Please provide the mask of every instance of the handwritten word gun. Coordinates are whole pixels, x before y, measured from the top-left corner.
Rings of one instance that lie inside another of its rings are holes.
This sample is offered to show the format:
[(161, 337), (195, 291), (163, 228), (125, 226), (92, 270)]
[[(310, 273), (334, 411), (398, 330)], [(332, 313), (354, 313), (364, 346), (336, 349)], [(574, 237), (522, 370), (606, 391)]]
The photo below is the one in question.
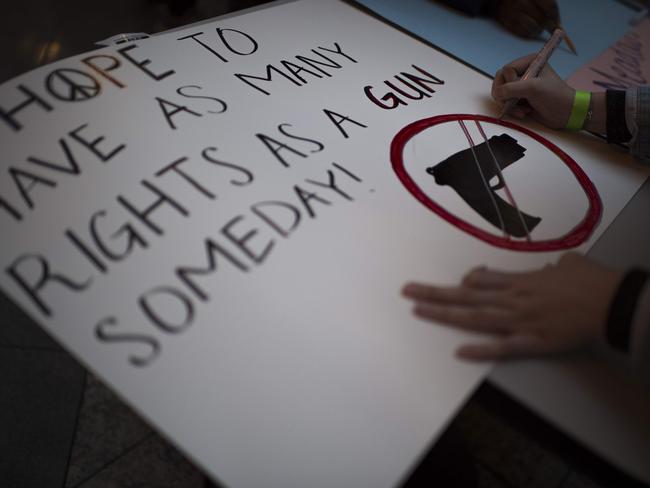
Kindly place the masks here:
[[(501, 171), (522, 158), (526, 149), (518, 144), (516, 140), (507, 134), (492, 136), (488, 141), (456, 153), (425, 171), (433, 176), (437, 184), (450, 186), (469, 205), (486, 220), (509, 235), (515, 237), (527, 237), (542, 219), (520, 211), (501, 198), (496, 192), (506, 186)], [(490, 183), (496, 177), (496, 184)]]

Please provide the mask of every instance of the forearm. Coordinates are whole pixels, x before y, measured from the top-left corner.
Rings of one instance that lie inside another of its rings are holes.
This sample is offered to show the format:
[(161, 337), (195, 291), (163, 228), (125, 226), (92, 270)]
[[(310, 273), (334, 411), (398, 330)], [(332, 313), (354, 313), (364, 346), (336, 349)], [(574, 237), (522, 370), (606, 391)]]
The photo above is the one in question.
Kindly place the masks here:
[(606, 130), (606, 92), (593, 92), (591, 99), (591, 106), (583, 129), (600, 134), (605, 134)]

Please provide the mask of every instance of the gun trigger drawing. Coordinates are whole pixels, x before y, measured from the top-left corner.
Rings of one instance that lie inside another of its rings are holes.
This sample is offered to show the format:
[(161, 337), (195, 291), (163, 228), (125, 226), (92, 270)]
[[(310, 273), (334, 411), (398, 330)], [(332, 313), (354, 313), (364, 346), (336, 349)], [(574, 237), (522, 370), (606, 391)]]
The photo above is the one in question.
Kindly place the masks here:
[[(523, 157), (526, 149), (517, 143), (515, 139), (505, 133), (498, 136), (492, 136), (488, 141), (456, 153), (436, 165), (426, 169), (427, 173), (433, 176), (436, 184), (450, 186), (469, 205), (488, 222), (511, 236), (521, 238), (526, 237), (540, 222), (541, 218), (532, 216), (520, 211), (501, 198), (496, 191), (506, 187), (500, 172)], [(489, 184), (496, 176), (497, 180), (493, 185)]]

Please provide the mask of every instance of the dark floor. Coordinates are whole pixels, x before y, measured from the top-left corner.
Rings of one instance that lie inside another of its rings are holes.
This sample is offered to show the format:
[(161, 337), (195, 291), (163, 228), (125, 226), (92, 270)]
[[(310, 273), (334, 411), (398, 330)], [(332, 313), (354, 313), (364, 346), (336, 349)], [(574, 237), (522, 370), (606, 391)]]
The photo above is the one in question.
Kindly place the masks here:
[[(0, 475), (0, 488), (81, 487), (85, 488), (124, 487), (203, 487), (203, 475), (153, 431), (113, 394), (26, 318), (16, 307), (0, 296)], [(121, 32), (155, 32), (223, 13), (255, 2), (197, 0), (196, 7), (180, 16), (172, 16), (165, 3), (151, 0), (113, 0), (109, 2), (93, 2), (86, 0), (4, 0), (0, 22), (1, 82), (36, 66), (91, 49), (94, 42)], [(435, 462), (450, 455), (462, 465), (452, 476), (456, 481), (443, 486), (461, 486), (463, 476), (475, 471), (479, 488), (573, 488), (622, 487), (623, 483), (604, 482), (597, 469), (588, 469), (545, 443), (543, 434), (530, 435), (485, 406), (475, 395), (460, 413), (450, 428), (452, 443), (459, 440), (466, 447), (448, 449), (434, 448), (430, 457)], [(422, 478), (411, 479), (411, 486), (420, 486)]]

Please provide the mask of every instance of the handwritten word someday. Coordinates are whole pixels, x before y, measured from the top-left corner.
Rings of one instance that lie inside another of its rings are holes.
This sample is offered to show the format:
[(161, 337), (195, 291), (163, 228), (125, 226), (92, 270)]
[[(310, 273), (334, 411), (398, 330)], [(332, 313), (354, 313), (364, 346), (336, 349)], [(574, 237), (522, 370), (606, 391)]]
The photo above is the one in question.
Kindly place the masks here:
[[(243, 212), (236, 213), (215, 226), (215, 233), (196, 244), (204, 251), (195, 253), (204, 258), (192, 263), (170, 264), (176, 283), (156, 286), (137, 297), (137, 305), (144, 317), (154, 328), (151, 335), (136, 334), (120, 327), (118, 317), (113, 315), (100, 319), (95, 328), (96, 338), (104, 343), (116, 343), (130, 345), (147, 344), (151, 349), (145, 354), (131, 354), (128, 361), (135, 366), (147, 366), (158, 354), (161, 345), (155, 334), (176, 334), (188, 328), (194, 321), (198, 303), (210, 301), (208, 278), (216, 278), (221, 262), (245, 274), (265, 263), (279, 239), (287, 239), (307, 220), (315, 220), (323, 209), (339, 202), (354, 200), (348, 185), (359, 185), (363, 180), (339, 163), (333, 163), (319, 174), (291, 184), (284, 196), (254, 202)], [(44, 316), (51, 317), (54, 312), (48, 300), (48, 290), (54, 286), (73, 294), (83, 293), (92, 286), (95, 276), (109, 274), (111, 265), (123, 263), (138, 252), (145, 252), (154, 245), (153, 239), (162, 237), (170, 226), (190, 217), (190, 210), (180, 196), (169, 193), (157, 180), (167, 178), (182, 179), (185, 183), (185, 190), (211, 201), (216, 199), (215, 192), (193, 176), (191, 169), (185, 167), (189, 158), (180, 158), (161, 168), (150, 178), (142, 181), (139, 195), (117, 196), (117, 207), (100, 209), (91, 214), (84, 237), (77, 230), (65, 229), (65, 236), (79, 258), (96, 272), (78, 275), (79, 263), (68, 263), (78, 274), (60, 268), (43, 254), (27, 253), (17, 257), (5, 270)], [(209, 147), (200, 152), (203, 160), (230, 174), (229, 184), (242, 187), (251, 184), (254, 178), (252, 173), (240, 165), (219, 161), (215, 156), (216, 148)], [(143, 204), (143, 196), (149, 199)]]
[(194, 262), (174, 265), (170, 263), (171, 273), (169, 281), (150, 288), (136, 298), (137, 307), (150, 326), (150, 332), (129, 330), (129, 326), (122, 323), (117, 315), (109, 315), (98, 321), (94, 329), (96, 338), (102, 343), (115, 345), (124, 351), (130, 364), (137, 367), (147, 367), (161, 354), (163, 337), (177, 335), (190, 329), (196, 322), (198, 306), (211, 300), (213, 286), (224, 266), (242, 273), (247, 274), (264, 264), (271, 254), (279, 239), (285, 240), (291, 237), (306, 220), (315, 220), (323, 208), (338, 202), (354, 200), (348, 188), (343, 188), (343, 183), (357, 185), (363, 180), (339, 164), (333, 163), (318, 180), (307, 178), (300, 183), (292, 185), (287, 194), (281, 198), (256, 202), (250, 205), (247, 210), (231, 217), (210, 235), (195, 243), (197, 258)]

